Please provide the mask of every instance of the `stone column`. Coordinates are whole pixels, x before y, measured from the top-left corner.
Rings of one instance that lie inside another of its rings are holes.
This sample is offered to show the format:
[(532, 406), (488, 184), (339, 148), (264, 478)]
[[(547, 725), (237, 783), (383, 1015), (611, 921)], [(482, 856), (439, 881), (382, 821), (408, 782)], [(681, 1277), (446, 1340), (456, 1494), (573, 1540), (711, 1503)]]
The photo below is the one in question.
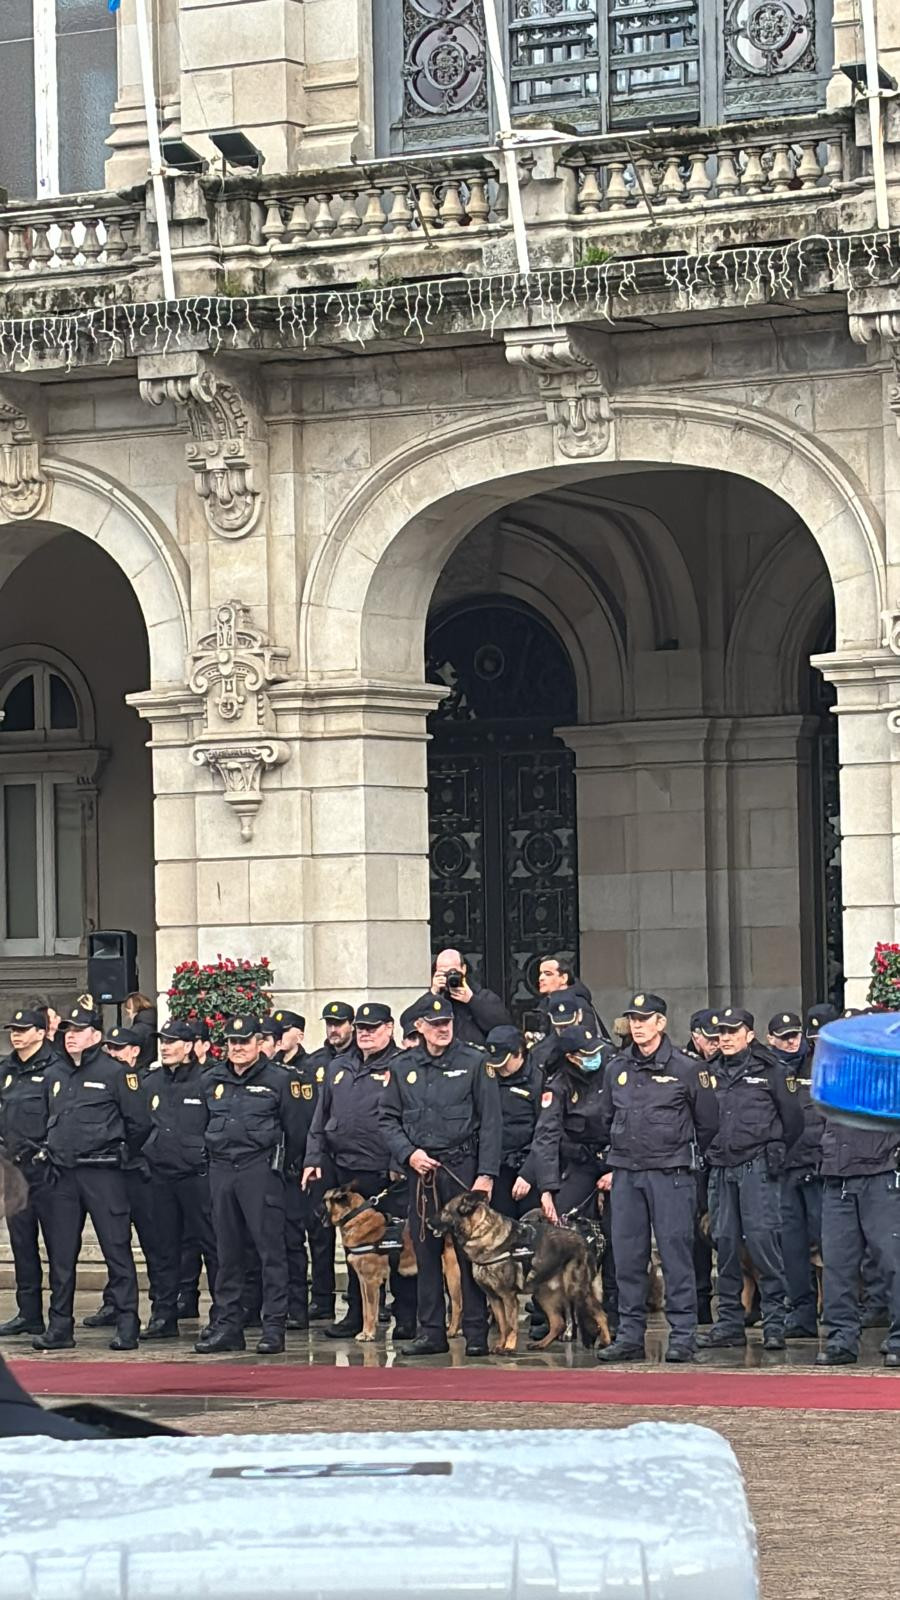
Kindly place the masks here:
[(799, 906), (805, 879), (798, 826), (808, 770), (808, 725), (798, 716), (738, 719), (690, 717), (558, 729), (576, 755), (579, 843), (582, 971), (608, 1021), (630, 988), (653, 988), (667, 996), (673, 1013), (673, 1034), (681, 1036), (692, 1009), (738, 999), (768, 1017), (776, 1007), (799, 1002), (806, 962)]
[[(149, 162), (145, 108), (138, 53), (134, 0), (122, 0), (117, 27), (118, 93), (111, 120), (111, 132), (106, 142), (111, 152), (105, 167), (105, 182), (108, 189), (124, 188), (147, 181)], [(166, 134), (179, 132), (179, 53), (178, 0), (147, 0), (154, 48), (154, 71), (162, 129)]]
[(879, 651), (834, 654), (813, 658), (813, 663), (836, 688), (840, 770), (842, 891), (846, 1004), (864, 1005), (870, 979), (871, 956), (876, 942), (900, 940), (900, 685), (900, 617), (886, 618), (889, 646)]
[(298, 0), (180, 0), (181, 127), (185, 139), (208, 157), (216, 155), (206, 136), (209, 130), (240, 129), (262, 150), (268, 170), (279, 174), (295, 170), (300, 160), (300, 143), (306, 120), (304, 80), (304, 4)]

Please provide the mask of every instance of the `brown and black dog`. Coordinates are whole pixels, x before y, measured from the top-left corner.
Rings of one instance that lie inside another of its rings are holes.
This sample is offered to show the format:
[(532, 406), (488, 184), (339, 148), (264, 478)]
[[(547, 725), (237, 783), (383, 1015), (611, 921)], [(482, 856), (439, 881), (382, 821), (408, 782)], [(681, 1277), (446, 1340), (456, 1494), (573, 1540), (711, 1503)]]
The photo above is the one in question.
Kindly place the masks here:
[[(377, 1246), (385, 1235), (386, 1217), (376, 1209), (366, 1206), (365, 1197), (349, 1184), (326, 1191), (323, 1200), (329, 1222), (340, 1231), (349, 1269), (354, 1270), (359, 1278), (363, 1312), (363, 1329), (356, 1337), (358, 1342), (371, 1342), (376, 1338), (381, 1288), (389, 1274), (390, 1256), (373, 1249), (358, 1255), (349, 1253), (357, 1246)], [(452, 1243), (448, 1238), (443, 1253), (444, 1273), (451, 1304), (451, 1317), (447, 1335), (456, 1336), (461, 1326), (462, 1298), (459, 1265)], [(402, 1249), (396, 1264), (402, 1276), (416, 1276), (417, 1266), (408, 1225), (404, 1228)], [(356, 1216), (351, 1213), (365, 1206)]]
[(501, 1215), (490, 1207), (482, 1194), (472, 1191), (455, 1196), (443, 1209), (438, 1220), (440, 1228), (452, 1236), (470, 1261), (476, 1283), (485, 1292), (498, 1333), (496, 1353), (516, 1353), (518, 1332), (519, 1292), (529, 1293), (545, 1313), (550, 1331), (532, 1348), (544, 1349), (565, 1332), (570, 1314), (574, 1316), (584, 1345), (610, 1344), (610, 1334), (602, 1302), (602, 1277), (597, 1261), (579, 1233), (550, 1223), (539, 1209), (530, 1211), (519, 1222)]

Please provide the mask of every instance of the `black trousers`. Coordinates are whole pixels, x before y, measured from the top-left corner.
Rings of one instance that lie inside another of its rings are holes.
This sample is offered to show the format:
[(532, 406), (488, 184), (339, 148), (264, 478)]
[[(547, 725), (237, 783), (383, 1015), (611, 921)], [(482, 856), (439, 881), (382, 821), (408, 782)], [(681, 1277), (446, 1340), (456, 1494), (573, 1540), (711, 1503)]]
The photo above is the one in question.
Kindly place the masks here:
[(17, 1309), (30, 1323), (43, 1321), (43, 1272), (39, 1244), (39, 1228), (49, 1255), (48, 1234), (48, 1220), (50, 1212), (48, 1172), (37, 1170), (23, 1168), (23, 1174), (28, 1180), (29, 1197), (27, 1206), (19, 1212), (7, 1217), (7, 1227), (14, 1261)]
[(108, 1271), (110, 1300), (119, 1318), (138, 1318), (138, 1283), (131, 1246), (131, 1212), (124, 1173), (119, 1168), (80, 1166), (73, 1169), (56, 1169), (55, 1180), (49, 1185), (46, 1223), (50, 1286), (50, 1326), (72, 1329), (76, 1270), (86, 1215), (91, 1218)]
[(709, 1229), (701, 1227), (701, 1222), (709, 1210), (709, 1173), (707, 1169), (695, 1174), (697, 1193), (697, 1208), (695, 1218), (693, 1253), (695, 1279), (698, 1304), (707, 1315), (712, 1292), (713, 1247)]
[[(128, 1197), (131, 1221), (143, 1254), (148, 1278), (148, 1292), (153, 1314), (157, 1315), (156, 1307), (157, 1249), (157, 1226), (154, 1214), (154, 1197), (150, 1179), (134, 1169), (129, 1169), (123, 1173)], [(102, 1301), (104, 1305), (114, 1305), (109, 1279), (103, 1290)]]
[(781, 1200), (780, 1179), (770, 1175), (763, 1155), (730, 1168), (714, 1167), (710, 1178), (710, 1221), (717, 1254), (718, 1325), (735, 1335), (744, 1334), (744, 1311), (741, 1299), (743, 1280), (741, 1252), (744, 1243), (759, 1276), (763, 1331), (765, 1335), (784, 1336), (787, 1291), (781, 1243)]
[(655, 1234), (665, 1282), (667, 1319), (673, 1347), (692, 1348), (697, 1324), (697, 1296), (693, 1252), (696, 1211), (696, 1185), (693, 1173), (660, 1170), (636, 1171), (616, 1169), (611, 1194), (612, 1231), (618, 1289), (618, 1338), (625, 1344), (642, 1347), (647, 1323), (648, 1268), (651, 1260), (651, 1231)]
[[(395, 1265), (396, 1256), (390, 1266), (389, 1279), (394, 1301), (395, 1320), (402, 1328), (412, 1328), (416, 1321), (417, 1299), (417, 1278), (401, 1276)], [(345, 1168), (338, 1166), (336, 1170), (338, 1184), (352, 1183), (354, 1187), (365, 1199), (379, 1193), (390, 1184), (388, 1173), (360, 1172), (358, 1168)], [(362, 1329), (362, 1300), (359, 1279), (348, 1263), (347, 1315)], [(409, 1192), (398, 1188), (391, 1197), (392, 1214), (402, 1215), (409, 1209)]]
[(186, 1231), (196, 1240), (205, 1263), (213, 1302), (210, 1321), (215, 1320), (215, 1289), (217, 1262), (208, 1177), (206, 1173), (180, 1174), (164, 1173), (154, 1169), (151, 1178), (151, 1200), (155, 1223), (155, 1291), (154, 1316), (166, 1321), (176, 1321), (182, 1247)]
[(222, 1161), (211, 1162), (209, 1178), (218, 1265), (215, 1287), (217, 1324), (235, 1334), (241, 1331), (244, 1320), (245, 1282), (248, 1245), (253, 1247), (260, 1261), (262, 1293), (261, 1317), (264, 1330), (283, 1331), (288, 1313), (288, 1277), (285, 1232), (285, 1187), (282, 1175), (272, 1171), (267, 1156), (239, 1168)]
[(818, 1302), (816, 1278), (810, 1251), (821, 1246), (823, 1180), (810, 1171), (795, 1169), (783, 1174), (781, 1180), (782, 1248), (789, 1303), (788, 1327), (807, 1330), (815, 1336), (818, 1320)]
[(511, 1167), (503, 1166), (494, 1181), (491, 1206), (502, 1215), (512, 1219), (520, 1218), (528, 1211), (540, 1206), (540, 1194), (534, 1185), (524, 1199), (514, 1200), (512, 1196), (512, 1188), (520, 1174)]
[[(604, 1194), (602, 1210), (598, 1204), (600, 1193), (595, 1186), (604, 1169), (601, 1163), (592, 1158), (588, 1162), (573, 1163), (564, 1169), (556, 1199), (557, 1211), (561, 1218), (565, 1212), (578, 1207), (579, 1215), (596, 1221), (599, 1217), (606, 1243), (602, 1266), (604, 1308), (611, 1323), (616, 1325), (618, 1317), (618, 1289), (614, 1246), (612, 1236), (610, 1196)], [(587, 1203), (591, 1196), (594, 1200), (593, 1206)]]
[(858, 1354), (861, 1324), (859, 1288), (863, 1256), (868, 1250), (887, 1286), (890, 1324), (884, 1348), (900, 1351), (900, 1191), (897, 1174), (890, 1172), (875, 1175), (825, 1179), (822, 1214), (822, 1236), (824, 1319), (830, 1348), (842, 1348)]
[[(445, 1204), (461, 1191), (459, 1185), (441, 1168), (424, 1180), (413, 1173), (410, 1180), (409, 1222), (418, 1267), (417, 1312), (419, 1334), (438, 1344), (446, 1344), (446, 1307), (442, 1265), (443, 1239), (434, 1235), (426, 1224), (434, 1221)], [(485, 1297), (474, 1281), (469, 1260), (457, 1249), (461, 1278), (462, 1300), (462, 1327), (467, 1340), (486, 1344), (488, 1328), (488, 1312)], [(470, 1186), (477, 1175), (476, 1156), (453, 1154), (449, 1159), (454, 1171), (466, 1186)]]

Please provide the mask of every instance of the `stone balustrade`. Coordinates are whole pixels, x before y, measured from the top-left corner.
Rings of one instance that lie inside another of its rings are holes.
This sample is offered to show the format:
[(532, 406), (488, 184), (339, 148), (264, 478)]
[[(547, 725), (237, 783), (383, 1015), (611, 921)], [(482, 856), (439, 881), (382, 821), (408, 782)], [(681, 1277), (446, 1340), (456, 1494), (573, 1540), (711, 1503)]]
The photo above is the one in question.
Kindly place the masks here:
[(93, 273), (105, 269), (116, 272), (133, 261), (138, 252), (142, 215), (140, 202), (126, 207), (114, 197), (98, 195), (92, 204), (85, 204), (85, 197), (64, 197), (28, 208), (17, 205), (0, 214), (0, 270), (12, 276), (31, 274), (66, 276), (73, 272)]

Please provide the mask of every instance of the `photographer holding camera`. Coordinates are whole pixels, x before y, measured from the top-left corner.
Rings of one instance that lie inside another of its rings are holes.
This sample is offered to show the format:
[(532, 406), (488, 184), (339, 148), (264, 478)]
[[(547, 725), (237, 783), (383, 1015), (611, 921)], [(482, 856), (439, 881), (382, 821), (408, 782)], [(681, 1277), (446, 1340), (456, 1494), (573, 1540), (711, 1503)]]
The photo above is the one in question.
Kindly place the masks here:
[(489, 989), (470, 984), (467, 967), (459, 951), (448, 948), (437, 955), (433, 968), (431, 991), (436, 995), (446, 995), (453, 1008), (454, 1038), (459, 1042), (483, 1046), (492, 1028), (511, 1024), (511, 1017), (501, 999)]

